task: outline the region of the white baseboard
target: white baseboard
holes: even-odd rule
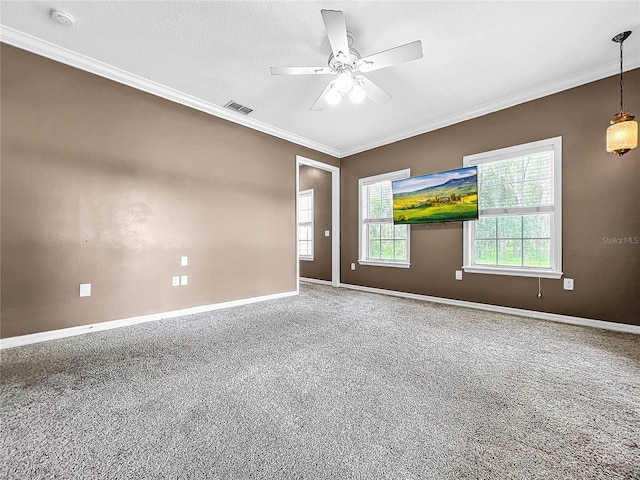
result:
[[[374,293],[389,295],[399,297],[452,305],[520,316],[569,324],[603,329],[627,333],[640,334],[640,326],[584,318],[530,310],[464,301],[389,290],[343,283],[340,283],[340,287]]]
[[[19,336],[0,339],[0,350],[12,348],[51,340],[74,336],[92,332],[101,331],[153,321],[178,317],[192,314],[201,313],[255,303],[297,295],[297,291],[291,291],[250,298],[230,301],[207,305],[193,307],[171,311],[97,323]]]
[[[332,282],[330,281],[317,279],[302,277],[300,277],[300,281],[303,282],[319,284],[323,285],[332,286]]]

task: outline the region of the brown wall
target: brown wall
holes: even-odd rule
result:
[[[613,77],[346,158],[341,160],[341,282],[408,292],[630,324],[640,325],[640,244],[608,244],[603,238],[640,238],[640,214],[638,208],[638,188],[640,184],[640,147],[619,158],[605,152],[605,131],[619,103],[618,77]],[[410,167],[412,176],[461,167],[463,156],[548,138],[563,136],[563,270],[566,276],[575,280],[575,291],[563,291],[562,280],[542,280],[543,299],[537,299],[538,279],[480,274],[464,274],[463,281],[455,281],[453,272],[462,265],[462,223],[411,227],[411,267],[406,269],[357,265],[357,271],[350,271],[349,264],[358,260],[358,178]],[[625,108],[640,115],[640,69],[625,73]]]
[[[300,260],[300,277],[330,281],[332,280],[331,249],[331,237],[324,237],[325,230],[332,230],[331,190],[332,184],[332,174],[328,171],[304,165],[300,165],[299,186],[301,190],[314,189],[314,261]]]
[[[640,325],[640,245],[606,243],[603,238],[640,237],[637,191],[640,179],[640,148],[620,158],[604,153],[604,131],[619,102],[616,76],[548,97],[347,158],[342,161],[2,44],[0,55],[2,108],[0,167],[1,195],[1,337],[6,337],[293,290],[295,285],[295,154],[341,167],[342,282],[430,295]],[[542,280],[544,299],[537,299],[537,279],[466,274],[461,282],[453,279],[462,262],[462,230],[459,224],[412,227],[410,269],[359,266],[352,273],[348,264],[357,261],[357,178],[409,167],[418,175],[462,166],[461,156],[559,135],[563,136],[564,275],[575,279],[575,291],[563,291],[560,280]],[[636,114],[640,113],[640,70],[625,73],[625,107]],[[186,273],[191,277],[189,287],[170,287],[170,276]],[[78,298],[79,283],[93,283],[93,297]],[[190,267],[179,267],[179,255],[190,255]],[[251,206],[260,205],[258,215]]]
[[[1,52],[2,121],[1,126],[1,337],[7,337],[294,290],[296,286],[295,203],[296,154],[334,165],[339,160],[3,44]],[[171,275],[189,274],[189,286],[171,288]],[[92,283],[93,296],[79,298],[79,283]],[[180,255],[190,255],[190,266],[179,267]]]

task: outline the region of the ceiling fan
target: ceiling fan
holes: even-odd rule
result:
[[[417,59],[422,58],[422,44],[419,40],[362,58],[357,50],[352,47],[353,37],[346,29],[345,17],[342,11],[322,9],[321,12],[332,51],[328,60],[328,66],[324,67],[270,67],[271,75],[337,75],[336,79],[331,81],[325,88],[311,108],[311,110],[323,110],[326,105],[337,105],[341,100],[343,95],[347,95],[353,103],[360,103],[368,98],[378,103],[384,103],[391,98],[390,94],[361,74]]]

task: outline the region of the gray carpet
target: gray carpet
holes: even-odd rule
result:
[[[2,457],[0,476],[11,479],[431,479],[640,479],[640,337],[636,336],[303,283],[300,296],[26,346],[2,352]]]

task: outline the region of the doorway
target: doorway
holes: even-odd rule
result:
[[[296,156],[296,196],[300,191],[300,177],[301,167],[308,166],[331,174],[331,214],[330,229],[323,227],[319,229],[321,237],[316,240],[323,240],[327,234],[331,239],[331,276],[330,285],[337,287],[340,285],[340,188],[339,167],[323,163],[300,156]],[[299,219],[298,202],[296,202],[296,217],[297,221],[296,230],[296,238],[297,290],[299,293],[300,272],[299,247],[300,249],[299,227],[298,229]]]

